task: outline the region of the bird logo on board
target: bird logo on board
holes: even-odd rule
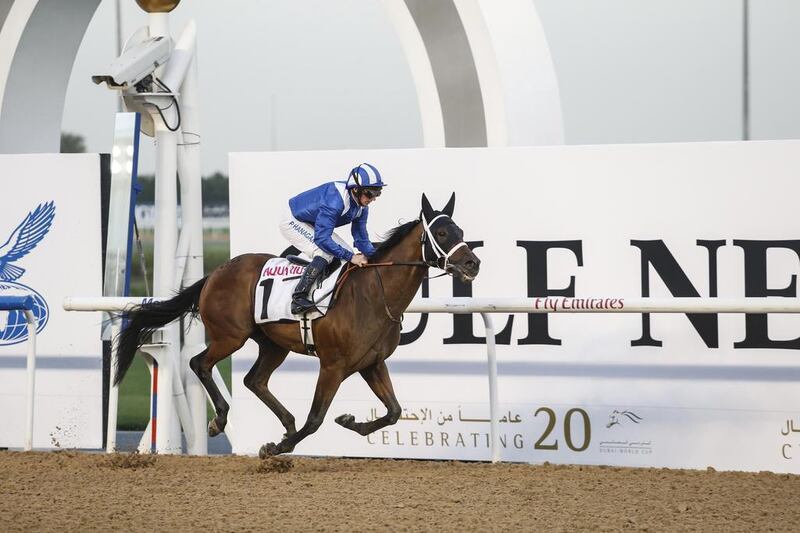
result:
[[[15,263],[33,250],[44,238],[51,228],[55,215],[55,203],[52,201],[40,204],[25,217],[0,247],[0,296],[29,296],[33,298],[34,304],[32,311],[37,323],[37,334],[43,330],[47,323],[49,315],[49,307],[42,295],[30,287],[18,282],[27,270]],[[0,346],[18,344],[26,341],[29,336],[24,312],[20,310],[9,311],[0,311]]]
[[[644,419],[630,410],[619,411],[615,409],[609,416],[609,420],[605,428],[610,428],[617,425],[621,425],[627,421],[634,422],[632,423],[638,424]]]

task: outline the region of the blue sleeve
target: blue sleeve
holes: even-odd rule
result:
[[[361,253],[368,257],[374,255],[375,250],[370,240],[366,226],[368,215],[368,208],[365,207],[362,212],[361,216],[352,221],[351,230],[355,245]]]
[[[323,202],[320,204],[318,214],[315,221],[315,229],[314,242],[319,248],[328,253],[345,261],[349,261],[352,257],[353,253],[341,246],[332,239],[332,235],[338,219],[343,207],[340,196],[334,191],[334,195],[326,194]],[[341,205],[336,205],[336,200]]]

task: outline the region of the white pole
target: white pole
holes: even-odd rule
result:
[[[170,78],[170,83],[178,84],[178,74],[182,80],[180,104],[182,119],[182,141],[178,156],[179,175],[181,180],[182,218],[181,239],[188,243],[182,276],[183,286],[189,286],[204,277],[203,255],[202,200],[202,186],[200,148],[201,132],[199,116],[199,88],[196,53],[196,24],[191,20],[186,26],[171,57],[165,77]],[[199,380],[189,368],[189,360],[205,348],[205,334],[201,320],[192,320],[184,337],[184,346],[181,352],[182,365],[188,408],[191,413],[194,441],[187,451],[193,455],[207,455],[206,420],[206,397],[204,388]],[[173,67],[172,62],[176,59],[180,62]]]
[[[170,297],[176,289],[174,285],[175,271],[175,255],[177,243],[177,193],[176,186],[177,164],[177,134],[169,130],[156,112],[152,114],[155,125],[156,153],[155,207],[156,215],[154,242],[154,295],[161,297]],[[178,325],[174,323],[163,327],[161,341],[167,344],[162,352],[166,356],[158,360],[159,376],[157,390],[158,396],[162,399],[158,403],[158,425],[156,435],[156,446],[159,453],[181,453],[180,430],[171,401],[173,394],[173,370],[174,362],[179,356],[179,337]],[[177,121],[176,115],[164,113],[168,121],[172,118]]]
[[[154,122],[156,150],[155,202],[156,214],[154,244],[154,296],[169,297],[175,292],[175,256],[177,245],[177,156],[178,134],[178,116],[172,97],[168,96],[149,97],[147,108]],[[156,448],[158,453],[182,453],[181,434],[174,398],[174,373],[179,372],[180,336],[178,323],[171,323],[154,334],[154,341],[165,343],[153,352],[163,356],[157,359],[159,373],[157,393],[161,400],[157,404]],[[171,40],[168,13],[149,13],[150,37],[164,36]],[[162,66],[155,70],[156,76],[161,77],[166,69]],[[155,106],[161,109],[160,114]]]
[[[486,313],[481,313],[485,326],[487,349],[488,375],[489,379],[490,413],[491,461],[495,463],[500,461],[499,432],[498,411],[499,407],[498,394],[498,379],[496,353],[496,344],[495,333],[492,320],[490,314]]]
[[[180,423],[183,428],[189,454],[196,443],[196,435],[192,421],[193,420],[187,398],[182,378],[177,367],[179,361],[171,365],[173,373],[173,392],[172,405],[174,405],[177,412]]]
[[[35,387],[36,349],[36,333],[37,323],[32,311],[26,308],[24,312],[27,322],[27,326],[29,339],[27,357],[27,374],[26,431],[24,451],[31,451],[33,446],[34,409]]]
[[[112,320],[111,331],[111,337],[112,341],[110,363],[110,373],[108,403],[106,453],[112,453],[116,451],[117,439],[118,403],[119,391],[119,387],[114,383],[118,357],[118,336],[120,332],[120,319],[116,318]]]

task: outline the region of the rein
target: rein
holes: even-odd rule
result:
[[[395,323],[401,323],[403,316],[401,312],[400,318],[395,318],[392,314],[387,301],[385,291],[382,280],[379,270],[374,270],[374,271],[378,279],[379,285],[381,289],[382,294],[384,303],[384,307],[387,315],[390,320]]]
[[[448,274],[449,259],[459,248],[468,246],[463,240],[448,251],[444,250],[436,241],[431,230],[433,223],[440,218],[449,216],[441,213],[428,222],[422,213],[420,217],[423,229],[420,241],[423,261],[392,261],[376,263],[368,263],[359,267],[349,262],[344,272],[337,281],[333,290],[333,300],[335,301],[341,289],[351,272],[358,268],[371,267],[405,266],[414,267],[433,267],[443,269],[442,273],[435,276],[426,276],[426,279],[434,279]],[[376,268],[375,272],[380,285],[386,313],[391,322],[400,323],[403,315],[398,319],[393,316],[387,302],[384,286],[379,272]],[[426,258],[426,247],[430,247],[435,257],[433,260]]]
[[[359,268],[376,267],[399,266],[424,267],[429,267],[430,265],[421,261],[403,262],[398,262],[388,261],[390,262],[373,263],[364,265],[364,267],[358,267],[351,263],[348,264],[344,272],[337,281],[334,290],[334,294],[333,298],[336,299],[340,291],[340,290],[350,273]],[[428,277],[429,280],[447,274],[445,273],[432,277]],[[381,287],[383,290],[382,282],[381,280]],[[385,300],[385,292],[384,294],[384,302]]]

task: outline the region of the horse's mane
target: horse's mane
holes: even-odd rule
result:
[[[387,232],[386,237],[383,241],[377,244],[374,254],[371,259],[373,262],[380,259],[384,255],[402,240],[406,236],[410,233],[415,226],[419,223],[419,219],[416,219],[397,226]]]

